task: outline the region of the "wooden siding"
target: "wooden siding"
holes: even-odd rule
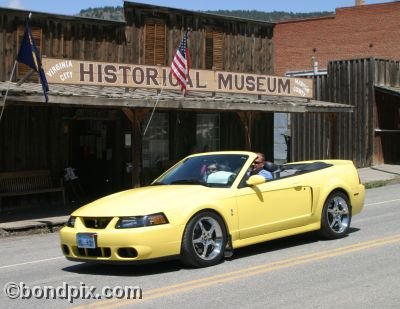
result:
[[[353,160],[358,167],[370,166],[378,160],[374,156],[374,124],[375,84],[395,86],[400,84],[399,71],[399,62],[373,59],[374,58],[341,61],[331,61],[328,66],[328,75],[315,78],[315,99],[351,105],[355,107],[353,113],[321,114],[294,114],[292,118],[291,134],[292,138],[292,161],[331,158],[346,159]]]
[[[375,59],[375,74],[374,79],[375,85],[379,85],[396,87],[400,87],[400,61],[394,61],[379,59]]]
[[[149,10],[128,5],[125,9],[126,13],[127,23],[61,16],[41,13],[35,13],[30,23],[32,29],[41,34],[41,38],[38,42],[43,57],[92,60],[97,61],[144,64],[150,63],[167,65],[172,61],[185,29],[191,28],[188,40],[188,46],[191,58],[191,68],[206,69],[207,36],[212,32],[213,45],[212,62],[216,68],[228,71],[270,74],[273,72],[272,55],[272,41],[273,25],[268,23],[243,21],[193,12],[189,15],[180,15],[179,10],[168,14],[153,9]],[[26,16],[25,12],[14,10],[0,10],[0,80],[6,80],[9,76],[18,51],[20,32],[18,28],[23,26]]]
[[[66,161],[66,151],[65,137],[63,133],[62,109],[58,107],[50,107],[8,106],[0,125],[0,171],[10,171],[36,169],[49,169],[53,171],[62,172],[65,167]]]
[[[150,6],[124,2],[125,18],[127,22],[126,31],[129,45],[131,41],[141,43],[145,37],[144,30],[146,21],[153,19],[163,22],[167,25],[167,44],[166,63],[170,64],[185,30],[190,29],[188,37],[188,47],[190,54],[191,67],[199,69],[209,69],[213,67],[227,71],[272,74],[273,70],[272,57],[273,42],[272,44],[273,25],[268,23],[247,21],[243,20],[193,12],[157,7],[157,10]],[[133,63],[145,63],[145,55],[141,52]]]
[[[98,20],[92,20],[39,13],[34,13],[30,24],[35,39],[41,33],[41,40],[37,42],[42,57],[46,57],[93,60],[125,63],[133,61],[127,57],[132,54],[129,50],[131,48],[126,43],[124,23]],[[27,16],[26,12],[4,9],[0,11],[0,80],[8,80],[19,49],[21,30]]]

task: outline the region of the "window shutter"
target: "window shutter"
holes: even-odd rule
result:
[[[217,70],[222,70],[223,68],[223,54],[224,50],[223,33],[221,32],[215,32],[214,30],[213,35],[213,61],[214,65]]]
[[[205,44],[206,48],[205,61],[205,69],[211,69],[214,67],[219,70],[223,70],[223,54],[224,50],[223,33],[217,31],[211,30],[206,32],[206,40]]]
[[[147,21],[145,24],[145,58],[144,63],[147,65],[166,65],[166,58],[167,36],[167,29],[165,23],[162,21],[156,21]]]
[[[155,41],[155,25],[153,24],[146,24],[145,27],[145,61],[144,61],[146,65],[153,65],[154,63]]]
[[[32,36],[35,42],[35,44],[40,56],[41,56],[42,38],[42,29],[40,28],[31,27],[31,30]],[[22,63],[18,62],[17,67],[17,79],[21,79],[22,78],[31,71],[31,68],[26,65]],[[22,39],[24,34],[25,28],[24,26],[19,26],[17,30],[17,39],[18,45],[17,54],[19,51]],[[30,80],[35,81],[39,81],[39,77],[37,74],[33,74],[30,79]]]

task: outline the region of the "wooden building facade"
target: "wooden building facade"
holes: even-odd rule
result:
[[[298,114],[293,115],[291,131],[292,141],[292,161],[328,158],[350,159],[359,167],[365,167],[385,163],[400,164],[400,146],[398,142],[400,138],[400,62],[371,58],[331,61],[328,65],[328,74],[315,77],[315,99],[348,104],[354,106],[354,113],[330,113],[322,114],[318,113]]]
[[[94,197],[135,185],[145,184],[158,175],[172,162],[177,161],[197,148],[201,150],[246,149],[247,135],[240,119],[247,116],[236,111],[207,109],[198,111],[185,109],[161,108],[157,110],[151,122],[146,137],[141,135],[149,119],[151,108],[123,108],[110,105],[49,104],[30,102],[15,102],[10,94],[0,125],[0,172],[24,170],[48,169],[55,173],[63,174],[66,167],[74,167],[87,194]],[[192,69],[215,69],[268,74],[272,74],[272,42],[273,24],[253,22],[192,12],[130,3],[126,2],[124,6],[126,22],[120,22],[38,13],[34,13],[30,23],[35,41],[42,57],[167,66],[171,63],[184,30],[190,27],[189,42]],[[8,81],[18,50],[28,12],[2,8],[0,12],[0,81]],[[255,114],[252,118],[253,128],[251,132],[252,147],[265,152],[269,158],[273,152],[268,146],[272,143],[273,112]],[[18,63],[15,82],[24,76],[28,70],[24,65]],[[29,81],[37,82],[37,76],[33,75]],[[132,177],[132,169],[138,171]]]

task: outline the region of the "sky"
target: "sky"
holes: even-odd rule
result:
[[[141,1],[129,1],[135,2],[196,11],[217,10],[255,10],[268,12],[275,11],[298,12],[335,11],[335,8],[354,6],[355,0],[255,0],[250,1],[236,0],[198,0],[194,1],[184,0],[151,0],[149,1],[143,0]],[[123,0],[0,0],[0,7],[4,7],[20,9],[36,12],[43,12],[67,15],[74,15],[80,12],[81,9],[86,9],[91,7],[116,6],[123,6]],[[364,0],[364,4],[369,4],[389,2],[395,2],[387,0]]]

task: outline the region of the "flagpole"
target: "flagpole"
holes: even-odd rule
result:
[[[6,105],[6,101],[8,94],[10,86],[10,84],[12,81],[15,70],[16,68],[17,62],[15,59],[12,71],[10,75],[9,82],[7,85],[6,92],[3,99],[2,105],[2,109],[0,115],[0,123],[2,118],[2,117],[5,110]]]
[[[146,133],[151,121],[154,114],[155,110],[160,98],[162,92],[164,88],[165,82],[164,83],[159,93],[158,94],[157,99],[152,111],[149,119],[145,129],[143,133],[143,135],[144,137]]]

